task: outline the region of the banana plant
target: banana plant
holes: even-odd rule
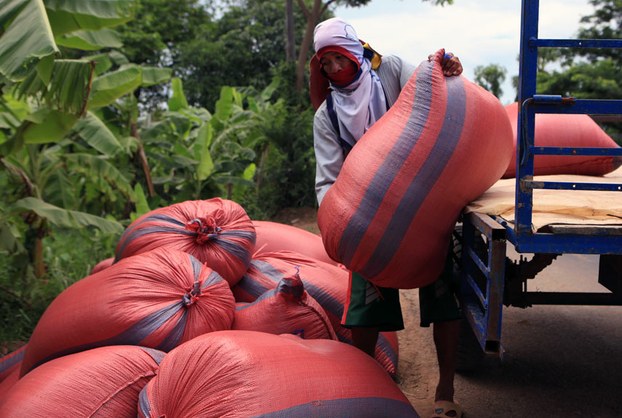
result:
[[[245,190],[253,187],[257,156],[268,141],[264,128],[274,105],[260,95],[242,92],[235,87],[223,86],[213,114],[203,108],[189,106],[185,97],[180,79],[174,78],[171,83],[172,95],[168,103],[168,111],[163,114],[161,119],[146,126],[141,130],[149,160],[153,162],[154,182],[159,189],[159,195],[169,202],[173,199],[179,201],[219,196],[239,201]]]
[[[12,250],[29,249],[38,276],[43,275],[42,242],[50,227],[94,227],[109,233],[120,233],[122,226],[118,221],[89,214],[83,210],[103,195],[110,201],[117,199],[136,200],[135,192],[128,174],[117,169],[115,159],[128,157],[139,147],[137,138],[108,124],[105,117],[106,109],[117,104],[122,97],[130,95],[139,87],[162,82],[170,79],[170,70],[146,68],[126,62],[120,54],[113,52],[89,55],[93,51],[120,47],[119,39],[110,28],[128,21],[132,16],[136,0],[9,0],[0,4],[0,83],[5,93],[0,99],[0,166],[4,168],[0,178],[13,186],[5,189],[0,222],[0,235],[19,239],[19,219],[24,220],[30,232],[24,236],[33,237],[34,242],[23,246],[12,245]],[[83,55],[78,59],[66,59],[60,51],[72,51],[72,56]]]

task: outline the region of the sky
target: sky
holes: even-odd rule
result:
[[[474,69],[479,65],[497,64],[507,70],[506,79],[502,86],[503,94],[500,100],[506,105],[515,99],[516,92],[511,83],[512,77],[518,75],[518,61],[520,33],[521,0],[454,0],[454,4],[442,7],[432,5],[429,1],[417,0],[373,0],[366,6],[356,8],[336,7],[335,14],[353,25],[359,37],[383,55],[397,55],[414,64],[420,63],[430,54],[441,48],[458,56],[463,64],[465,77],[474,81]],[[587,0],[540,0],[539,38],[563,39],[576,37],[580,18],[593,12],[593,8]]]

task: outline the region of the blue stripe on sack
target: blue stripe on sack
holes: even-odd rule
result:
[[[316,400],[311,402],[272,412],[254,416],[254,418],[280,418],[284,417],[293,418],[324,417],[357,418],[384,418],[388,416],[395,418],[419,418],[418,414],[410,404],[404,401],[377,397],[365,397],[363,398],[352,398],[321,400]]]
[[[206,279],[201,287],[201,289],[205,289],[208,287],[218,283],[225,280],[216,271],[212,271],[208,276],[208,278]]]
[[[27,344],[6,355],[0,359],[0,374],[1,374],[23,360],[27,345]]]
[[[193,271],[193,281],[195,282],[199,281],[200,276],[203,269],[208,267],[199,260],[194,256],[186,253],[190,259],[191,264]],[[225,280],[219,273],[212,269],[200,287],[201,290],[205,289],[210,286],[214,285],[221,282]]]
[[[184,227],[185,224],[169,216],[160,214],[156,214],[147,217],[141,221],[133,225],[130,225],[122,235],[119,241],[123,243],[116,252],[115,257],[115,262],[119,261],[127,246],[135,239],[145,235],[157,232],[167,232],[176,233],[184,235],[192,235],[193,233],[184,229],[180,229],[179,227]],[[155,226],[146,228],[135,231],[138,228],[144,223],[155,220],[173,224],[175,227]]]
[[[181,300],[160,310],[152,313],[139,321],[122,333],[105,340],[96,341],[84,344],[69,347],[46,357],[33,365],[30,370],[46,362],[59,357],[103,346],[118,345],[133,345],[142,346],[141,342],[148,336],[165,323],[181,309],[185,306]]]
[[[140,392],[139,395],[139,405],[141,416],[145,417],[146,418],[151,418],[151,407],[149,399],[147,393],[147,386],[144,386]]]
[[[395,211],[398,215],[392,217],[382,237],[379,241],[373,254],[369,259],[367,264],[359,272],[366,277],[376,277],[389,264],[404,238],[410,224],[431,190],[442,174],[448,162],[453,155],[463,131],[466,112],[466,94],[462,78],[456,77],[447,81],[447,108],[446,117],[434,147],[404,194]]]
[[[194,282],[198,281],[201,272],[204,267],[204,265],[195,257],[190,254],[188,254],[193,272],[193,282]],[[207,280],[203,283],[202,288],[206,286],[207,282]]]
[[[167,352],[178,346],[181,342],[184,330],[186,326],[188,315],[188,311],[186,308],[183,313],[176,323],[172,328],[168,335],[162,340],[162,343],[155,349],[161,350]]]
[[[137,345],[156,330],[158,329],[179,312],[185,306],[181,300],[164,308],[154,312],[139,321],[127,330],[124,332],[108,340],[109,345],[124,344],[128,343]]]
[[[258,281],[247,275],[244,275],[242,279],[235,285],[253,297],[257,298],[264,293],[273,287],[267,288]],[[266,262],[258,260],[251,260],[250,266],[254,268],[267,278],[275,282],[275,286],[284,276],[280,271],[270,264]]]
[[[162,361],[166,355],[166,353],[160,350],[155,349],[147,347],[141,347],[143,346],[139,347],[145,352],[153,359],[155,363],[159,365]]]
[[[356,210],[342,234],[338,248],[338,255],[343,264],[348,266],[362,241],[370,222],[374,217],[382,203],[385,195],[418,141],[428,118],[432,94],[431,94],[433,63],[419,65],[416,75],[416,90],[408,122],[391,150],[375,174],[363,196],[362,203]],[[408,136],[407,140],[402,138]]]
[[[217,234],[213,234],[212,240],[207,242],[218,246],[225,250],[229,254],[233,255],[246,265],[250,265],[251,255],[248,249],[252,248],[253,248],[256,240],[256,235],[254,232],[238,230],[240,231],[228,231]],[[247,250],[247,248],[234,241],[228,241],[229,237],[245,239],[250,244]]]
[[[265,300],[277,297],[279,293],[288,293],[289,290],[288,287],[283,280],[280,280],[275,288],[267,291],[260,295],[254,302],[242,305],[236,306],[235,310],[239,312],[249,307],[260,303]],[[304,284],[302,285],[303,289],[304,289]]]

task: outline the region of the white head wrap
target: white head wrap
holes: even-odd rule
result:
[[[360,76],[347,86],[339,87],[331,84],[334,107],[338,118],[341,137],[352,145],[361,138],[366,131],[386,112],[387,108],[386,100],[380,80],[368,60],[363,57],[363,47],[353,27],[341,19],[336,17],[323,21],[317,25],[314,32],[314,46],[316,53],[324,48],[337,47],[342,48],[359,61],[361,71]]]

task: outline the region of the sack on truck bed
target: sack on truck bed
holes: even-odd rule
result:
[[[462,209],[500,179],[508,165],[512,146],[511,127],[504,107],[495,96],[461,76],[444,77],[440,64],[444,50],[439,50],[431,61],[420,64],[391,109],[365,133],[349,154],[335,183],[327,192],[318,211],[318,223],[327,252],[331,257],[379,286],[401,288],[415,288],[424,286],[436,280],[443,268],[451,233]]]
[[[550,147],[574,147],[617,148],[620,146],[587,114],[535,114],[535,121],[534,142],[535,146]],[[576,174],[581,175],[601,176],[610,173],[622,165],[622,157],[617,156],[539,155],[534,157],[534,175]],[[503,178],[514,178],[516,174],[516,155],[518,112],[518,103],[513,103],[505,106],[513,131],[513,154]]]

